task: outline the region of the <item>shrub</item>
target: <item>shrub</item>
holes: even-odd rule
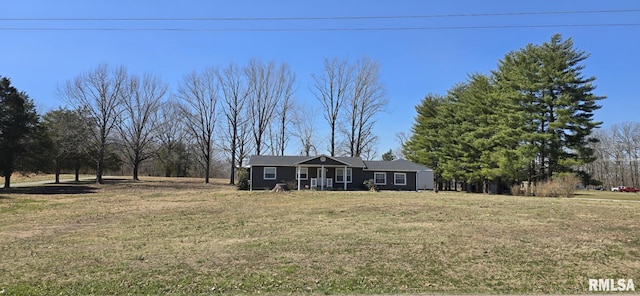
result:
[[[296,181],[288,181],[286,182],[287,186],[287,189],[290,190],[297,190],[298,186],[298,182]]]
[[[238,190],[248,190],[250,189],[249,178],[249,174],[248,170],[244,169],[238,169],[236,175],[237,184],[236,185]]]
[[[515,184],[511,186],[510,190],[511,194],[515,196],[519,196],[524,195],[524,190],[522,189],[520,184]]]
[[[536,186],[534,191],[536,196],[547,197],[572,197],[576,190],[576,188],[580,181],[576,175],[571,173],[561,174],[555,177],[551,181],[547,181],[540,183]]]
[[[363,188],[370,191],[378,191],[378,189],[376,185],[375,184],[373,179],[368,179],[363,182]]]
[[[540,197],[558,197],[559,195],[559,189],[558,184],[557,182],[552,180],[553,181],[545,181],[537,184],[534,189],[534,195]]]
[[[574,196],[577,186],[581,183],[579,178],[576,174],[569,173],[565,174],[561,174],[555,178],[555,181],[559,183],[559,196],[568,198]]]

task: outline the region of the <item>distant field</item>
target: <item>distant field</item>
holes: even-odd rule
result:
[[[223,293],[238,294],[340,294],[433,293],[440,294],[483,293],[588,293],[588,278],[632,278],[640,286],[640,202],[588,200],[583,198],[608,197],[610,193],[585,193],[570,199],[500,196],[441,192],[299,192],[281,193],[236,191],[221,179],[207,186],[198,179],[145,178],[140,182],[113,179],[104,185],[86,184],[49,185],[0,191],[0,287],[7,295],[68,294],[173,294],[182,295]]]
[[[631,200],[640,201],[640,193],[618,192],[607,191],[585,190],[577,191],[576,198],[604,199],[615,200]]]

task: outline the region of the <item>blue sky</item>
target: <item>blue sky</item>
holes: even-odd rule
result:
[[[640,12],[515,15],[494,15],[513,13],[621,10],[640,10],[640,1],[600,1],[591,0],[575,1],[445,1],[413,0],[379,1],[349,0],[333,1],[167,1],[163,0],[113,1],[20,0],[3,3],[3,18],[0,22],[0,75],[9,77],[17,88],[28,93],[42,113],[64,105],[56,96],[56,87],[68,80],[103,63],[115,66],[124,65],[132,74],[154,73],[175,89],[185,74],[211,66],[225,66],[230,63],[245,64],[252,58],[288,63],[297,76],[296,97],[308,106],[320,106],[309,90],[312,84],[311,74],[320,74],[324,58],[340,57],[355,60],[365,55],[381,63],[381,82],[385,85],[389,104],[386,111],[378,117],[379,152],[398,148],[395,133],[409,132],[415,116],[414,106],[428,93],[445,94],[454,84],[464,81],[470,73],[489,73],[507,52],[520,49],[529,43],[539,44],[549,40],[554,33],[573,38],[576,47],[592,54],[585,62],[584,75],[597,76],[595,94],[608,96],[596,114],[596,120],[603,121],[605,127],[625,121],[636,121],[640,110]],[[455,15],[495,14],[491,16],[348,20],[236,21],[41,21],[23,19],[34,18],[228,18],[418,16]],[[272,31],[263,31],[89,30],[15,30],[16,28],[233,29],[276,29]],[[285,31],[279,29],[345,29],[349,28],[423,28],[416,30]],[[317,143],[327,143],[328,135],[322,116],[317,114]],[[598,24],[636,24],[624,26],[589,26]],[[497,26],[521,26],[517,28],[477,28]],[[291,146],[290,153],[299,151],[296,146]]]

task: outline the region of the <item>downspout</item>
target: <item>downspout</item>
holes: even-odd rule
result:
[[[416,171],[416,175],[415,180],[416,178],[415,187],[416,192],[419,192],[418,182],[419,178],[418,177],[419,171]]]
[[[253,189],[253,179],[252,170],[252,166],[250,166],[250,175],[249,177],[250,181],[249,179],[250,183],[250,191],[254,190]]]

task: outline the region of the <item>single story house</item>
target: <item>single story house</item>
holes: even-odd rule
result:
[[[364,181],[372,179],[379,190],[405,190],[416,191],[424,189],[433,189],[433,170],[403,159],[388,161],[366,161],[359,157],[336,157],[324,155],[312,156],[277,156],[255,155],[250,157],[248,164],[250,180],[250,189],[273,189],[277,183],[288,183],[295,182],[297,189],[340,190],[355,190],[362,189]]]

